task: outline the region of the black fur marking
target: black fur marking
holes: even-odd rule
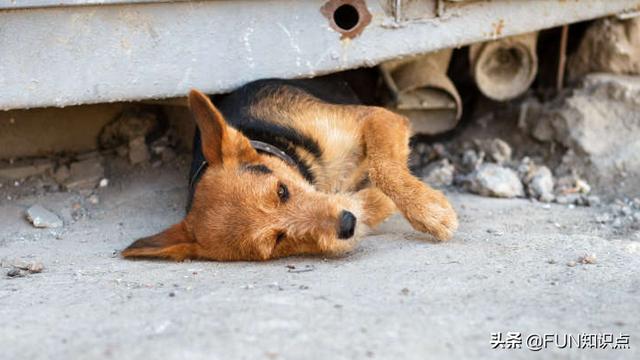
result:
[[[251,172],[257,174],[271,174],[272,170],[266,166],[262,164],[248,164],[242,166],[241,169],[245,171]]]
[[[292,128],[273,123],[265,119],[257,119],[249,113],[253,104],[283,87],[287,87],[294,92],[305,93],[332,104],[351,105],[360,104],[359,100],[346,82],[333,79],[315,78],[317,79],[295,80],[268,79],[252,82],[227,95],[213,98],[214,102],[222,113],[229,124],[240,131],[251,140],[256,140],[271,144],[286,152],[292,159],[296,161],[298,170],[311,184],[315,179],[310,169],[310,165],[301,160],[297,153],[296,148],[304,149],[318,160],[322,159],[322,151],[316,140],[298,132]]]

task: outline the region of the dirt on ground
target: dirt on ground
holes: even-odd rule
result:
[[[133,240],[159,231],[182,218],[186,200],[188,156],[161,156],[166,148],[150,147],[150,160],[134,166],[125,154],[92,154],[84,156],[103,165],[91,188],[65,191],[53,180],[36,176],[26,181],[7,181],[0,189],[0,318],[4,321],[0,331],[1,358],[9,359],[155,359],[219,359],[242,358],[293,359],[346,359],[371,358],[390,359],[529,358],[532,353],[523,341],[520,349],[493,349],[492,334],[518,332],[524,341],[533,334],[570,334],[578,337],[583,333],[629,335],[630,349],[561,349],[551,344],[539,351],[544,358],[638,358],[640,326],[640,232],[620,233],[600,220],[606,206],[578,206],[525,199],[502,199],[477,196],[448,187],[447,192],[460,215],[460,230],[450,242],[438,243],[413,229],[397,214],[364,240],[356,250],[341,258],[298,257],[258,263],[132,261],[122,259],[118,253]]]

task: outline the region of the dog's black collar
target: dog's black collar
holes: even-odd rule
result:
[[[292,166],[296,166],[298,164],[291,157],[282,150],[270,144],[263,142],[255,140],[250,140],[252,147],[258,151],[277,157]]]
[[[250,140],[250,143],[255,150],[259,152],[265,153],[276,157],[282,160],[292,166],[296,167],[297,165],[296,161],[282,150],[270,144],[263,142],[254,140]],[[189,184],[190,196],[191,198],[195,190],[195,187],[198,182],[208,166],[207,160],[203,160],[200,164],[190,180]]]

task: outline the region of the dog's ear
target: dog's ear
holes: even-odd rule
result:
[[[146,257],[172,259],[172,260],[181,261],[187,258],[197,258],[197,244],[187,230],[183,221],[158,234],[152,236],[139,239],[134,242],[122,252],[123,256],[129,258],[142,258]]]
[[[218,109],[213,105],[208,96],[195,89],[190,91],[189,96],[189,106],[194,116],[201,134],[202,149],[204,156],[210,165],[216,166],[228,162],[232,163],[243,162],[253,162],[258,156],[257,152],[252,147],[248,139],[239,132],[226,124],[224,118]]]

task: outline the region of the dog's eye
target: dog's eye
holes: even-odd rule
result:
[[[285,238],[285,236],[286,236],[284,232],[281,232],[277,234],[276,239],[276,245],[277,245],[282,242]]]
[[[289,198],[290,194],[289,193],[288,187],[284,184],[280,183],[278,185],[277,194],[279,198],[282,202],[286,202]]]

